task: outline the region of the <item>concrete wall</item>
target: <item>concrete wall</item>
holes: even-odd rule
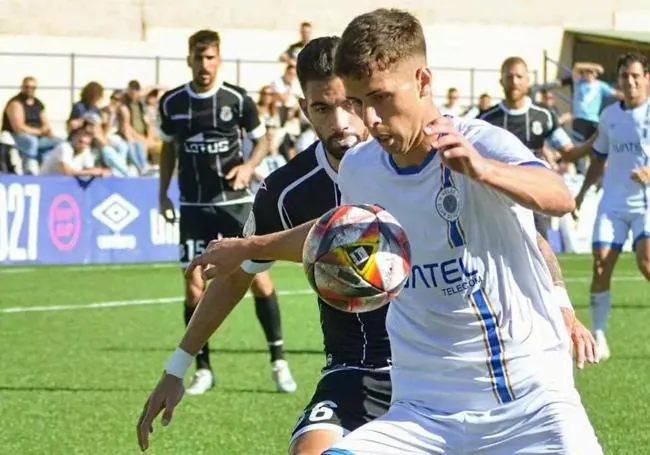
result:
[[[184,61],[187,36],[193,31],[188,29],[150,29],[148,41],[135,41],[92,38],[21,36],[0,36],[0,106],[13,94],[25,75],[36,75],[39,85],[38,95],[46,103],[52,119],[59,128],[69,113],[71,93],[76,100],[80,87],[91,80],[96,80],[111,88],[123,88],[129,79],[139,79],[143,85],[159,83],[169,88],[187,81],[189,73]],[[436,83],[435,94],[441,97],[450,86],[457,87],[467,103],[484,91],[499,97],[498,75],[496,71],[503,59],[511,55],[520,55],[526,59],[533,70],[541,70],[543,50],[548,49],[555,58],[559,56],[562,34],[560,27],[537,27],[466,24],[440,24],[426,28],[430,63],[435,70]],[[294,31],[278,31],[222,29],[224,64],[222,71],[226,79],[238,82],[252,93],[281,74],[282,65],[274,61],[284,48],[296,38]],[[2,52],[59,54],[57,56],[29,56],[3,55]],[[130,58],[87,57],[88,54],[99,55],[126,56]],[[73,82],[76,87],[73,93],[70,88]]]

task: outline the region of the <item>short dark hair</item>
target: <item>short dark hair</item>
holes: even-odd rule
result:
[[[348,25],[342,35],[335,58],[335,71],[339,76],[359,79],[370,77],[373,72],[387,70],[396,64],[414,56],[421,56],[426,58],[426,44],[423,29],[417,18],[408,12],[397,9],[380,8],[368,13],[357,16]]]
[[[645,75],[650,71],[650,64],[647,57],[643,54],[636,51],[625,53],[620,55],[617,60],[616,69],[617,75],[621,68],[626,67],[634,63],[640,63],[642,67]]]
[[[208,29],[204,29],[196,32],[188,38],[188,50],[191,54],[191,52],[196,49],[203,50],[212,46],[216,47],[217,51],[220,52],[220,37],[219,33],[213,30]]]
[[[311,81],[327,80],[335,76],[334,71],[334,66],[335,52],[340,40],[338,36],[317,37],[311,41],[302,49],[298,55],[296,64],[297,70],[297,75],[301,86],[304,91],[307,84]]]
[[[301,28],[308,27],[312,27],[312,24],[309,22],[305,21],[300,24]]]
[[[528,67],[527,64],[523,58],[518,56],[512,56],[504,60],[501,66],[500,71],[501,73],[508,68],[509,68],[515,65],[519,64],[523,65],[528,71]]]

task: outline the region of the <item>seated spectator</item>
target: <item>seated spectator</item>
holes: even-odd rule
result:
[[[2,126],[2,130],[12,133],[17,148],[23,159],[23,168],[26,174],[37,175],[39,162],[43,155],[63,141],[63,139],[55,137],[46,114],[45,105],[35,95],[37,86],[35,78],[27,77],[23,79],[20,93],[9,100],[4,110]]]
[[[491,97],[488,93],[484,93],[480,95],[477,105],[471,107],[462,117],[469,118],[478,118],[486,112],[492,107],[492,101]]]
[[[159,136],[157,125],[159,124],[159,114],[158,103],[160,98],[164,91],[158,88],[154,88],[149,91],[145,97],[145,103],[147,110],[146,115],[148,124],[150,125],[148,151],[149,159],[153,165],[158,165],[159,164],[162,147],[162,141]]]
[[[79,101],[73,104],[67,123],[67,132],[69,133],[81,127],[83,123],[83,118],[86,113],[91,113],[100,114],[99,104],[103,98],[104,90],[103,86],[97,82],[92,81],[85,85],[81,92]]]
[[[251,190],[255,193],[259,188],[260,183],[270,174],[287,163],[287,159],[281,154],[280,147],[282,142],[284,133],[278,131],[278,127],[277,123],[271,121],[266,124],[266,136],[264,144],[267,148],[267,154],[260,164],[255,169],[251,183]]]
[[[131,175],[127,162],[128,160],[128,148],[124,149],[117,149],[113,147],[106,134],[103,128],[102,119],[99,114],[92,112],[87,112],[83,117],[80,127],[84,129],[87,134],[91,136],[91,148],[93,152],[101,161],[105,167],[111,170],[112,175],[123,177]]]
[[[463,107],[459,104],[459,93],[457,89],[453,87],[448,89],[446,97],[447,101],[443,104],[438,107],[441,114],[444,115],[448,115],[458,117],[462,115],[464,111]]]
[[[18,152],[15,147],[15,141],[12,135],[7,131],[2,131],[0,134],[0,174],[7,174],[22,175],[22,165],[19,153]]]
[[[302,97],[302,91],[297,76],[296,65],[287,65],[282,76],[272,82],[271,87],[275,95],[278,106],[297,112],[298,106],[298,99]]]
[[[149,125],[146,113],[147,109],[142,99],[140,82],[133,80],[128,83],[126,92],[122,103],[118,110],[119,134],[129,145],[129,157],[131,161],[137,169],[140,175],[145,174],[149,169],[147,154],[151,129]]]
[[[42,175],[94,176],[98,177],[110,175],[110,171],[104,168],[96,166],[95,162],[95,158],[91,150],[91,143],[92,137],[83,127],[71,133],[70,140],[59,143],[43,160],[41,171]]]
[[[102,124],[104,132],[112,147],[121,155],[129,155],[129,146],[125,139],[119,135],[119,111],[124,95],[121,90],[115,90],[111,95],[110,100],[108,105],[101,109]]]
[[[258,100],[256,105],[259,119],[262,124],[265,124],[272,121],[281,126],[281,121],[278,106],[277,106],[273,88],[269,85],[265,85],[260,89]]]
[[[290,45],[280,56],[279,60],[284,63],[295,66],[298,54],[312,39],[312,25],[308,22],[303,22],[300,26],[300,33],[301,39],[297,42]]]
[[[539,91],[540,99],[539,105],[545,107],[555,114],[558,120],[558,123],[563,126],[567,125],[572,119],[572,115],[570,112],[562,113],[556,104],[555,96],[551,89],[543,88]]]

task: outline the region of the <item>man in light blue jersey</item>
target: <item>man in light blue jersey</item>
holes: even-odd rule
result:
[[[592,327],[602,359],[609,358],[610,352],[605,336],[611,304],[610,289],[612,274],[623,246],[631,231],[638,266],[643,276],[650,281],[650,136],[650,67],[647,58],[639,53],[628,53],[620,56],[617,65],[618,83],[623,93],[623,100],[607,107],[600,117],[598,136],[593,146],[592,160],[581,189],[576,198],[576,206],[580,206],[588,189],[603,176],[602,194],[594,227],[592,244],[594,263],[591,290]]]
[[[571,455],[600,455],[602,451],[575,388],[566,332],[560,310],[554,301],[553,282],[536,243],[533,210],[560,217],[575,207],[565,183],[509,132],[479,120],[444,119],[432,102],[432,75],[426,57],[426,45],[421,24],[411,14],[395,9],[380,9],[354,18],[343,33],[335,58],[335,71],[345,84],[346,95],[362,116],[373,138],[348,151],[340,164],[338,181],[343,204],[376,203],[392,213],[402,224],[412,246],[412,270],[406,287],[389,307],[386,323],[392,349],[392,404],[388,413],[349,434],[323,454],[470,454],[559,453]],[[261,259],[292,260],[299,258],[311,222],[282,233],[221,243],[243,245],[245,255]],[[242,252],[233,249],[234,259],[221,254],[226,261],[240,260]]]
[[[618,92],[608,84],[597,77],[604,72],[601,65],[595,63],[583,62],[575,63],[572,71],[573,95],[572,107],[573,113],[573,131],[576,141],[582,142],[587,140],[596,132],[600,113],[605,100],[609,97],[618,96]]]

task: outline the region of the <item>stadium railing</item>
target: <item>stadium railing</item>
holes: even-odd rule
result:
[[[129,79],[139,79],[143,87],[154,86],[173,87],[187,80],[188,72],[185,57],[64,53],[32,53],[0,51],[0,61],[4,69],[0,76],[0,100],[1,104],[18,90],[21,78],[30,74],[40,80],[37,94],[46,101],[52,122],[64,122],[72,103],[78,100],[80,90],[88,81],[97,80],[109,90],[124,87]],[[499,74],[498,69],[466,67],[450,67],[441,66],[432,68],[435,72],[434,95],[437,101],[444,101],[448,87],[455,87],[459,90],[463,104],[469,107],[475,103],[479,94],[488,93],[494,98],[500,97]],[[249,90],[252,96],[256,96],[259,89],[281,75],[283,64],[276,61],[260,61],[240,59],[224,59],[221,70],[223,77]],[[539,83],[538,70],[533,70],[533,83]]]

